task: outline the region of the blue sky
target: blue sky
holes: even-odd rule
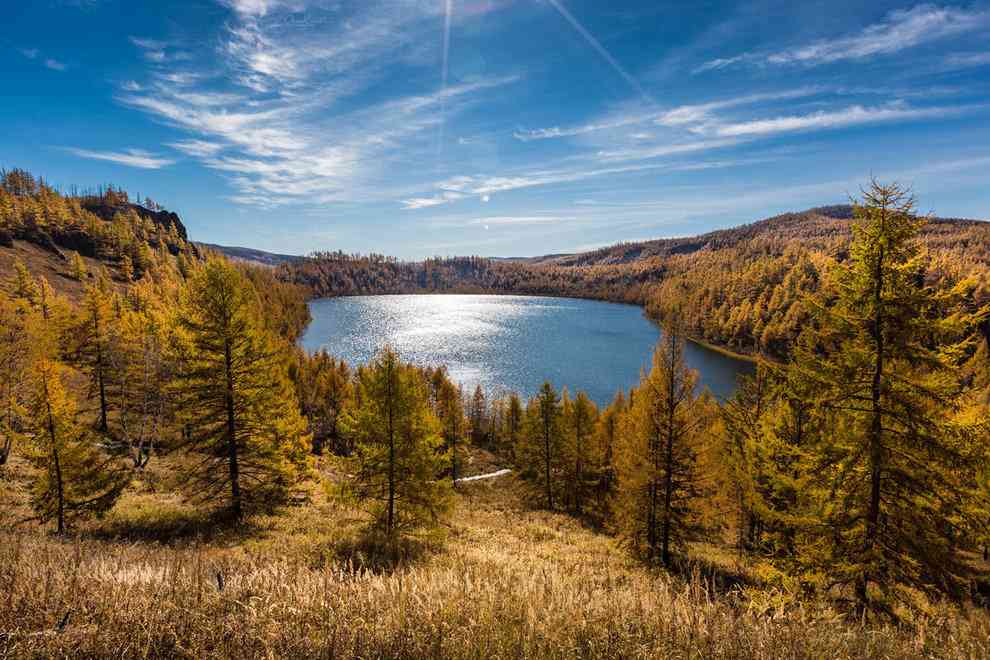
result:
[[[821,204],[842,202],[872,175],[912,185],[923,210],[946,216],[990,218],[990,3],[939,4],[853,1],[763,2],[588,0],[195,0],[180,2],[105,0],[38,0],[7,5],[1,35],[0,166],[27,168],[62,186],[113,182],[181,213],[194,239],[292,253],[329,249],[417,257],[454,254],[527,255],[580,250],[626,240],[693,234]]]

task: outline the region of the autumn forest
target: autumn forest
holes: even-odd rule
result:
[[[320,252],[273,266],[235,259],[192,241],[177,215],[111,185],[85,193],[60,191],[27,171],[13,169],[0,182],[0,655],[487,657],[826,657],[983,656],[990,647],[990,415],[990,224],[920,215],[911,191],[893,182],[868,181],[851,205],[822,207],[694,237],[621,244],[575,255],[505,259],[466,257],[403,261],[385,256]],[[415,366],[386,345],[369,364],[347,364],[329,350],[309,354],[298,346],[313,297],[425,292],[553,295],[635,303],[663,332],[637,385],[600,408],[583,392],[548,380],[535,395],[467,390],[443,368]],[[685,363],[684,346],[693,340],[742,356],[758,365],[727,401],[712,396]]]

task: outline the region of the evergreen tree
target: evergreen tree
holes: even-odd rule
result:
[[[354,484],[355,494],[372,502],[375,524],[393,542],[399,535],[428,523],[434,523],[449,507],[450,483],[438,477],[446,467],[447,458],[442,449],[443,441],[439,422],[429,403],[428,385],[422,373],[412,366],[401,362],[393,350],[385,348],[369,366],[359,372],[358,391],[358,406],[350,423],[351,432],[357,437],[357,468]]]
[[[537,469],[545,496],[547,509],[555,509],[554,498],[555,492],[558,488],[558,476],[560,468],[562,440],[561,417],[561,401],[560,396],[551,383],[547,381],[542,385],[538,394],[527,407],[526,422],[527,459],[531,469]]]
[[[128,474],[116,461],[99,451],[83,426],[78,423],[75,406],[65,391],[63,383],[63,366],[50,357],[55,348],[55,341],[47,320],[40,318],[34,322],[30,387],[27,406],[27,435],[32,439],[27,448],[27,458],[36,470],[30,484],[31,504],[39,520],[46,522],[55,519],[58,533],[62,534],[73,519],[101,515],[111,508],[129,482]]]
[[[976,479],[975,451],[967,429],[951,421],[960,390],[958,366],[970,348],[967,340],[971,317],[959,310],[959,290],[939,291],[925,284],[925,257],[916,238],[922,221],[914,216],[912,197],[896,185],[884,186],[874,181],[855,208],[854,240],[848,264],[837,268],[834,304],[819,306],[816,326],[806,330],[795,352],[792,377],[812,394],[816,426],[821,429],[808,470],[816,485],[818,525],[809,526],[803,537],[802,558],[807,566],[825,572],[833,589],[848,588],[860,610],[878,610],[892,614],[895,602],[910,599],[908,588],[931,594],[963,595],[968,572],[958,547],[959,521],[966,514],[965,499]]]
[[[585,503],[592,491],[597,473],[597,458],[593,452],[594,446],[591,441],[598,415],[597,407],[582,390],[572,401],[565,394],[562,398],[563,425],[566,438],[565,443],[567,460],[565,466],[565,481],[568,493],[569,503],[573,512],[579,515],[584,511]]]
[[[488,431],[488,415],[486,398],[480,384],[475,389],[471,400],[470,413],[471,439],[474,446],[484,446]]]
[[[70,338],[73,345],[71,352],[74,362],[88,373],[90,380],[90,398],[96,398],[98,405],[98,427],[101,432],[108,432],[109,402],[107,391],[107,384],[110,379],[109,370],[111,365],[110,352],[113,341],[112,321],[114,297],[105,274],[101,274],[95,283],[87,285],[84,298]]]
[[[506,441],[508,448],[510,458],[514,460],[518,457],[518,450],[522,435],[524,412],[523,406],[520,398],[518,394],[514,392],[509,395],[505,419]]]
[[[125,254],[121,257],[120,264],[120,270],[125,282],[131,282],[134,278],[134,264],[130,256]]]
[[[305,424],[271,336],[262,329],[259,306],[251,286],[237,269],[222,260],[211,260],[193,275],[183,292],[177,323],[185,339],[179,345],[176,389],[178,408],[188,430],[181,446],[199,457],[185,468],[185,480],[195,488],[196,498],[205,502],[224,498],[233,517],[242,517],[248,504],[270,505],[284,502],[310,472],[309,439],[305,433]]]
[[[37,284],[24,263],[19,258],[14,261],[15,272],[12,283],[13,295],[15,299],[23,300],[32,305],[35,303],[38,295],[38,289]]]
[[[761,364],[753,375],[740,377],[737,388],[731,398],[720,408],[723,424],[722,459],[725,477],[732,492],[737,516],[736,529],[737,534],[736,543],[740,549],[753,547],[759,543],[759,524],[756,500],[762,476],[759,472],[759,462],[756,455],[763,440],[762,436],[764,417],[770,405],[770,375],[767,367]]]
[[[28,358],[30,346],[27,321],[28,314],[26,309],[0,292],[0,467],[6,463],[14,446],[15,439],[22,437],[27,415],[26,409],[30,371]]]
[[[78,252],[73,252],[70,261],[72,277],[78,281],[83,282],[88,276],[87,268],[83,259]]]
[[[623,420],[623,431],[617,447],[617,498],[615,504],[619,530],[634,550],[652,559],[657,557],[669,567],[674,550],[683,550],[687,541],[696,537],[702,528],[698,508],[700,491],[697,461],[699,434],[704,418],[694,394],[697,374],[685,365],[683,353],[683,338],[674,319],[665,326],[664,336],[654,354],[652,369],[642,377]]]
[[[609,500],[613,497],[616,477],[615,464],[615,450],[620,430],[621,419],[626,409],[626,400],[623,392],[619,391],[608,406],[598,418],[595,429],[594,438],[596,445],[596,452],[601,462],[597,492],[597,506],[602,519],[610,518]]]
[[[172,321],[163,310],[156,307],[149,307],[139,311],[126,311],[118,321],[118,348],[111,353],[112,392],[116,401],[119,435],[127,449],[135,467],[140,469],[146,466],[156,448],[162,445],[171,424],[173,410],[170,383],[174,372],[167,348],[170,340]]]
[[[466,425],[464,420],[463,403],[463,394],[461,388],[445,377],[440,384],[440,388],[437,394],[437,412],[441,423],[443,439],[450,457],[450,469],[452,481],[456,484],[456,480],[461,476],[459,449]]]

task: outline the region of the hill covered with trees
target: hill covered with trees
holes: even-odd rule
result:
[[[692,237],[622,244],[582,254],[507,260],[476,257],[435,258],[411,263],[379,255],[348,255],[341,253],[319,253],[279,266],[278,277],[305,286],[315,297],[391,293],[504,293],[582,297],[643,305],[651,318],[662,322],[676,309],[690,337],[746,354],[763,354],[777,359],[786,356],[809,312],[799,302],[818,291],[830,268],[849,260],[852,237],[852,206],[832,206],[778,216],[743,226]],[[963,278],[975,279],[974,301],[990,301],[990,223],[972,220],[931,218],[918,236],[926,252],[925,280],[948,288]]]

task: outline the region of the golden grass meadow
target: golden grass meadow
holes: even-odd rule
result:
[[[570,516],[531,509],[524,483],[511,476],[461,485],[452,517],[439,533],[410,544],[396,561],[383,561],[361,540],[366,514],[338,500],[332,488],[312,494],[312,505],[290,508],[287,515],[260,516],[245,530],[214,525],[167,489],[167,459],[154,466],[107,518],[79,527],[73,536],[60,538],[17,520],[28,513],[16,479],[5,481],[3,527],[0,537],[0,657],[149,657],[576,658],[893,658],[916,657],[978,658],[990,655],[990,620],[983,611],[938,607],[901,625],[855,622],[823,604],[797,600],[751,565],[740,564],[729,547],[695,546],[691,563],[679,575],[647,567],[622,550],[610,535],[583,526]],[[16,474],[20,466],[16,456],[6,468]]]

